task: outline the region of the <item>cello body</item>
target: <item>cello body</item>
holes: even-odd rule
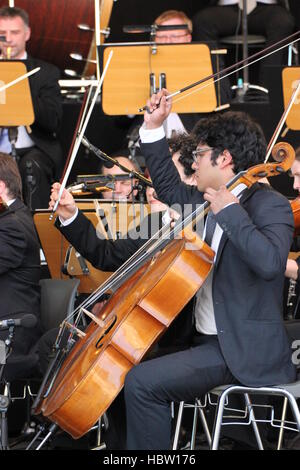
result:
[[[126,374],[134,365],[138,364],[204,282],[213,265],[214,253],[194,232],[190,232],[189,243],[185,237],[171,241],[168,246],[141,267],[113,294],[99,314],[99,324],[92,322],[85,331],[86,336],[78,340],[64,362],[57,376],[50,395],[39,405],[43,415],[57,424],[76,439],[85,434],[106,410],[123,387]]]

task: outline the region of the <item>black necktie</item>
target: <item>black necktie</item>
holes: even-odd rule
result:
[[[207,215],[206,224],[206,233],[204,242],[205,241],[210,247],[211,245],[211,244],[215,229],[216,225],[216,220],[214,215],[211,210]]]

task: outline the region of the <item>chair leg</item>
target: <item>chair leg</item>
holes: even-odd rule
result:
[[[298,432],[300,432],[300,414],[297,402],[295,398],[291,393],[286,390],[284,390],[283,393],[284,397],[288,399],[289,403],[295,419],[296,421]]]
[[[211,450],[218,450],[219,443],[221,430],[222,423],[225,404],[226,398],[227,398],[228,390],[226,390],[219,396],[218,401],[217,409],[215,418],[213,434],[211,446]]]
[[[177,450],[178,443],[180,430],[181,426],[182,419],[184,406],[184,401],[181,401],[179,405],[178,414],[177,419],[176,426],[173,443],[172,449],[175,450]]]
[[[191,438],[191,443],[190,450],[194,450],[195,448],[195,444],[197,428],[197,421],[198,417],[197,406],[197,400],[195,400],[194,410],[193,421],[192,431]]]
[[[196,400],[198,406],[198,410],[200,418],[203,428],[209,447],[211,447],[212,439],[211,435],[207,422],[205,414],[203,408],[199,399]]]
[[[286,397],[285,396],[284,400],[281,418],[281,421],[279,434],[277,446],[277,450],[281,450],[283,441],[284,431],[284,424],[286,416],[288,402],[288,398]]]
[[[107,420],[106,414],[105,413],[98,419],[97,424],[95,427],[97,432],[96,439],[96,446],[91,449],[92,450],[104,450],[106,449],[106,445],[105,442],[102,442],[102,427],[103,425],[105,429],[105,420]]]
[[[9,450],[8,437],[8,425],[7,416],[8,410],[10,403],[10,385],[6,384],[4,388],[4,394],[0,396],[0,449],[3,450]]]
[[[40,450],[43,446],[56,431],[58,428],[58,426],[54,423],[52,423],[51,426],[50,426],[47,434],[42,441],[34,450]],[[30,450],[35,442],[46,429],[46,425],[42,425],[37,433],[27,447],[26,450]]]
[[[218,449],[221,430],[223,418],[225,404],[225,400],[227,399],[228,394],[232,391],[233,387],[227,389],[220,395],[218,400],[217,411],[215,419],[213,435],[211,447],[212,450],[216,450]],[[253,418],[251,419],[253,428],[256,438],[259,449],[263,451],[263,446],[258,428],[256,423]],[[249,412],[254,417],[253,409],[251,409],[252,405],[248,394],[244,394],[247,405],[249,408]]]
[[[263,444],[261,438],[257,423],[255,420],[255,417],[251,401],[249,396],[248,393],[245,393],[244,396],[246,404],[248,408],[252,426],[256,439],[259,450],[264,450]]]

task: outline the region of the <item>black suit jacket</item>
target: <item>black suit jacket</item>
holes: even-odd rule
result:
[[[282,302],[284,275],[287,259],[292,240],[293,230],[293,216],[288,200],[267,186],[257,184],[245,191],[239,204],[230,205],[216,215],[217,222],[223,230],[213,274],[213,304],[219,341],[226,362],[233,375],[242,383],[247,385],[258,386],[289,382],[295,379],[295,369],[291,362],[291,354],[282,316]],[[176,169],[170,160],[167,142],[163,139],[153,144],[142,144],[141,148],[159,199],[168,204],[203,203],[203,195],[198,190],[181,182]]]
[[[27,208],[18,198],[9,208],[6,212],[0,214],[0,319],[16,318],[20,318],[29,313],[34,314],[39,321],[40,308],[40,291],[39,287],[40,271],[40,266],[39,245],[32,218],[30,212]],[[31,345],[33,345],[39,334],[39,322],[38,320],[36,327],[31,329],[21,327],[17,327],[13,349],[13,354],[27,354]],[[0,331],[0,340],[7,338],[7,331]]]
[[[29,78],[29,81],[35,116],[35,120],[31,127],[32,131],[30,135],[36,146],[44,153],[48,156],[53,163],[56,169],[56,178],[59,177],[62,164],[62,151],[57,136],[61,126],[63,113],[60,89],[58,82],[60,75],[58,68],[53,65],[38,59],[28,56],[27,60],[23,61],[28,71],[30,71],[40,66],[41,70]]]
[[[131,231],[123,238],[115,240],[109,240],[100,238],[92,223],[83,214],[79,209],[78,215],[72,224],[62,227],[57,218],[55,225],[80,254],[90,262],[96,268],[106,271],[115,271],[148,240],[151,236],[155,234],[161,225],[161,221],[162,213],[154,213],[145,217],[141,225]]]

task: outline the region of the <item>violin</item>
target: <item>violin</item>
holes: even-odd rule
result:
[[[294,236],[299,236],[300,234],[300,196],[299,196],[290,202],[291,206],[293,212],[294,220],[295,227]]]

